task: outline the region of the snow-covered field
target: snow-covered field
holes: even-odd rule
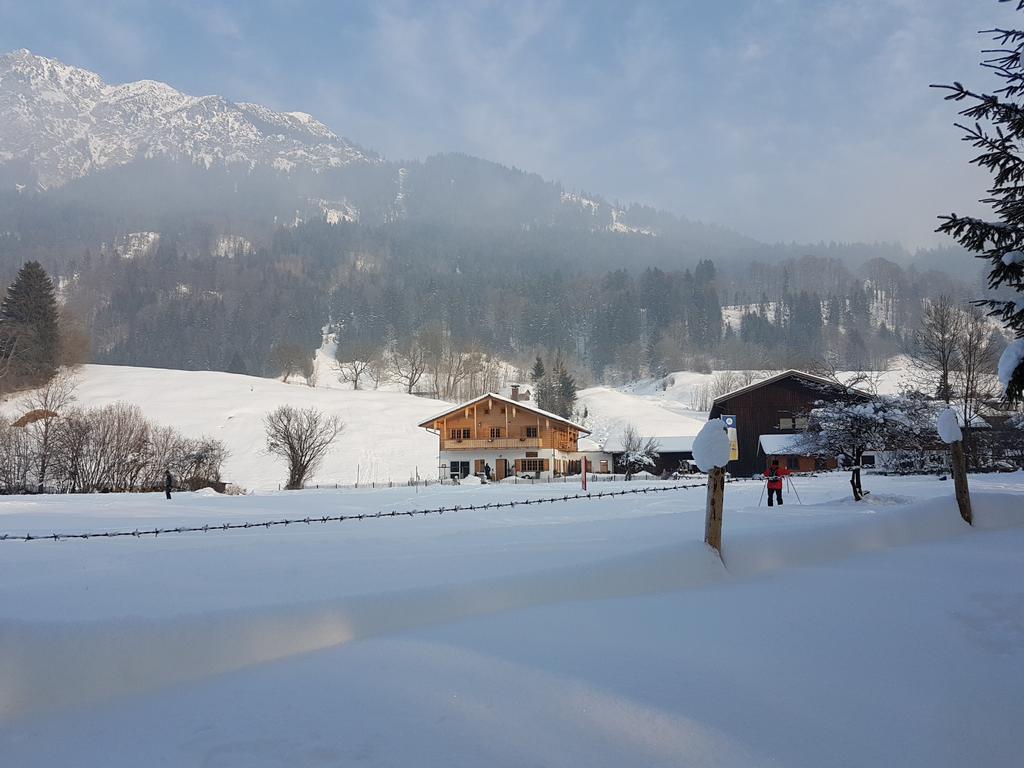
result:
[[[413,477],[437,479],[437,437],[415,425],[449,405],[441,401],[404,394],[397,385],[387,384],[378,389],[353,391],[350,384],[338,382],[332,343],[328,340],[316,356],[316,386],[220,372],[170,370],[124,366],[86,365],[78,369],[77,405],[96,408],[119,401],[138,404],[152,421],[175,427],[190,437],[211,436],[225,441],[231,453],[223,472],[224,479],[248,489],[275,490],[287,474],[283,462],[265,453],[262,415],[282,404],[317,408],[340,416],[346,428],[309,485],[404,482]],[[626,424],[633,424],[644,437],[695,436],[706,419],[706,412],[693,409],[696,388],[711,382],[715,375],[678,371],[667,377],[672,383],[662,390],[662,379],[648,379],[617,388],[596,386],[578,392],[578,410],[587,409],[587,422],[597,442],[620,436]],[[897,391],[905,370],[897,368],[880,376],[880,391]],[[0,404],[0,412],[15,418],[23,409],[22,398],[16,397]]]
[[[931,478],[867,478],[868,500],[853,504],[842,473],[795,480],[803,505],[789,494],[783,508],[758,507],[760,483],[731,483],[726,490],[724,563],[702,544],[703,488],[429,516],[114,540],[0,542],[0,754],[4,766],[333,766],[338,765],[525,766],[682,766],[1015,766],[1024,752],[1024,473],[971,477],[977,525],[970,529],[958,517],[950,483]],[[459,505],[563,495],[565,485],[314,491],[223,498],[215,495],[14,497],[0,498],[0,531],[13,533],[115,529]],[[595,490],[641,488],[639,484],[601,484]]]
[[[190,437],[209,436],[224,440],[231,453],[223,472],[224,479],[249,489],[275,489],[288,476],[284,462],[265,453],[263,415],[284,403],[303,408],[313,406],[341,418],[346,427],[310,484],[351,484],[357,482],[404,482],[416,475],[433,480],[437,477],[437,437],[415,425],[447,406],[442,402],[393,391],[365,391],[320,387],[220,372],[171,370],[123,366],[85,365],[78,370],[77,405],[97,408],[120,400],[139,405],[150,420],[177,428]],[[4,413],[18,413],[18,401],[2,405]]]

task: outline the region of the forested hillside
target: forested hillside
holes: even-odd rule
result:
[[[538,349],[561,354],[578,374],[611,381],[667,370],[798,365],[829,350],[847,367],[883,364],[918,320],[922,298],[943,293],[970,299],[982,290],[965,255],[957,253],[965,280],[928,267],[949,265],[948,251],[909,253],[897,246],[878,244],[763,245],[737,234],[638,206],[620,206],[520,171],[462,155],[442,155],[421,162],[357,164],[320,173],[233,167],[207,169],[163,160],[145,160],[96,172],[54,190],[9,192],[0,196],[0,276],[8,283],[26,260],[36,259],[53,275],[61,302],[89,333],[95,362],[278,374],[280,345],[318,348],[324,325],[363,348],[405,344],[427,331],[460,348],[525,364]]]

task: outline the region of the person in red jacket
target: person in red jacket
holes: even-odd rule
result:
[[[782,493],[784,478],[790,474],[790,470],[785,467],[781,467],[777,459],[773,459],[770,466],[764,473],[765,478],[767,478],[768,500],[768,507],[773,506],[773,495],[777,500],[779,505],[783,505]]]

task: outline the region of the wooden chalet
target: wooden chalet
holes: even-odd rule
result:
[[[555,414],[539,409],[532,405],[494,393],[487,393],[421,422],[418,426],[437,434],[439,442],[439,474],[442,479],[452,478],[461,479],[473,474],[483,477],[489,465],[492,479],[499,480],[514,474],[518,476],[547,477],[580,472],[579,438],[591,433],[584,427]]]
[[[774,457],[792,470],[805,471],[836,465],[832,459],[828,462],[790,452],[791,441],[782,436],[797,434],[807,428],[806,415],[817,401],[834,401],[850,397],[868,399],[867,393],[849,390],[828,379],[798,370],[789,370],[717,397],[709,414],[709,418],[719,418],[728,414],[736,417],[737,441],[739,458],[729,462],[727,470],[734,475],[743,476],[762,473]]]

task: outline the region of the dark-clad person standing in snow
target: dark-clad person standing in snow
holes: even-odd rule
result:
[[[168,468],[165,475],[165,489],[166,499],[169,500],[171,499],[171,493],[173,482],[173,478],[171,473]]]

